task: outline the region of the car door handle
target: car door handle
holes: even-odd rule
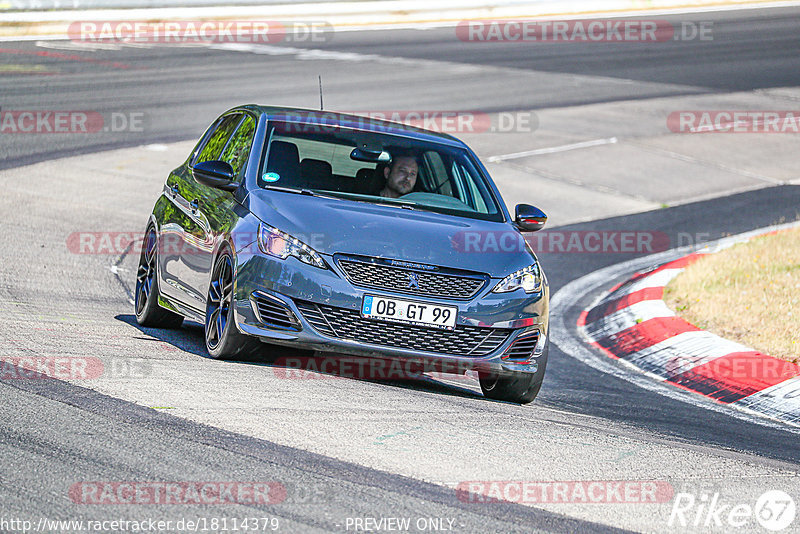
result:
[[[197,199],[195,199],[191,201],[190,206],[193,213],[197,211],[199,208],[199,200]]]

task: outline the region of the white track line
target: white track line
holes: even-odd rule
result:
[[[747,408],[754,409],[777,418],[792,413],[795,417],[800,409],[800,377],[795,377],[774,385],[737,401],[733,404]]]
[[[486,159],[489,162],[494,163],[509,160],[533,156],[556,153],[591,147],[618,143],[616,136],[611,138],[599,139],[576,143],[546,148],[536,149],[502,155],[492,156]]]

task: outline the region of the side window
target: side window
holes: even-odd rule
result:
[[[223,118],[217,118],[207,129],[196,145],[192,151],[191,156],[190,164],[193,166],[199,154],[205,146],[208,140],[213,134],[222,122]]]
[[[233,114],[223,118],[221,123],[208,139],[205,145],[200,151],[192,164],[194,164],[205,161],[218,160],[231,135],[242,118],[242,114]]]
[[[437,193],[449,196],[454,196],[446,167],[439,153],[434,151],[429,151],[424,153],[423,162],[423,168],[429,170],[429,174],[432,178],[432,182],[429,187],[430,192]]]
[[[225,147],[219,159],[230,164],[234,171],[234,176],[240,181],[244,174],[251,149],[256,126],[255,118],[246,114],[244,119]]]
[[[453,161],[452,170],[456,187],[458,191],[458,198],[473,209],[480,213],[496,213],[496,209],[490,203],[491,193],[484,182],[479,178],[477,169],[469,163],[469,160],[461,158]]]
[[[471,197],[472,197],[474,205],[470,206],[480,213],[486,213],[488,212],[486,204],[474,180],[470,179],[467,185]]]
[[[466,194],[464,190],[464,178],[461,173],[461,169],[454,160],[451,166],[451,170],[453,178],[455,189],[453,196],[457,198],[466,204],[469,204]]]

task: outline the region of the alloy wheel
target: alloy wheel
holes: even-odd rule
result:
[[[207,347],[213,350],[218,346],[225,331],[230,314],[233,281],[232,262],[230,257],[226,254],[219,259],[215,270],[215,274],[209,287],[206,314],[206,326],[205,331]]]

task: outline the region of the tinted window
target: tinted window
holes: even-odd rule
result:
[[[210,136],[205,144],[200,150],[193,164],[206,161],[218,160],[230,137],[240,122],[242,115],[240,114],[233,114],[223,117],[218,126]]]
[[[244,119],[225,147],[219,159],[228,163],[232,166],[235,175],[238,181],[242,178],[246,169],[247,162],[251,149],[256,126],[256,121],[251,115],[245,115]]]

